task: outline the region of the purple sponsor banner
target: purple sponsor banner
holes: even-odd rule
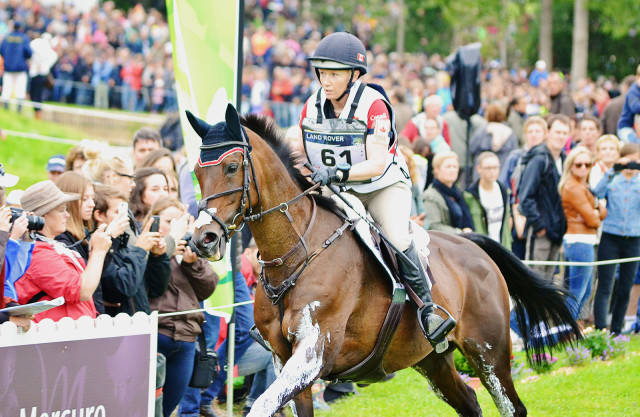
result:
[[[83,340],[0,347],[0,417],[147,417],[149,413],[149,360],[151,335],[145,334]]]

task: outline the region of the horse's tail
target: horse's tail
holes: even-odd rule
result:
[[[527,356],[530,362],[540,363],[546,350],[558,344],[562,345],[573,340],[581,337],[581,332],[565,301],[569,293],[556,285],[552,281],[543,277],[529,268],[510,251],[494,240],[486,236],[473,233],[460,235],[476,244],[487,253],[490,258],[495,262],[505,279],[510,294],[515,304],[516,317]]]

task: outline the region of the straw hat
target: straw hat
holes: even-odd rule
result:
[[[80,200],[81,194],[71,194],[63,193],[51,180],[47,180],[35,184],[27,188],[21,198],[21,205],[24,210],[34,212],[34,215],[43,216],[55,208],[70,201]]]

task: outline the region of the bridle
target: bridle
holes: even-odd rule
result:
[[[248,136],[244,128],[241,129],[244,141],[227,141],[209,145],[201,145],[199,150],[209,150],[218,148],[232,146],[243,148],[243,159],[242,163],[243,175],[243,185],[238,187],[208,196],[200,201],[198,205],[198,212],[205,211],[222,229],[227,242],[236,231],[242,230],[246,222],[260,220],[266,215],[277,210],[283,213],[293,222],[288,212],[288,208],[290,204],[307,195],[311,192],[319,188],[320,184],[316,184],[290,200],[279,204],[267,210],[263,211],[261,205],[261,195],[257,182],[255,169],[251,155],[252,147],[249,142]],[[207,207],[209,201],[229,195],[237,193],[242,192],[240,207],[239,211],[234,215],[230,225],[228,225]],[[257,196],[257,206],[260,207],[259,212],[254,213],[250,190],[252,180],[253,181]],[[305,247],[304,237],[300,236]],[[314,214],[313,218],[315,218],[315,200],[314,203]],[[313,225],[313,220],[309,228]]]
[[[208,150],[231,146],[241,147],[244,155],[242,163],[243,171],[243,185],[235,188],[208,196],[200,201],[198,205],[198,212],[203,211],[219,224],[223,231],[225,240],[228,241],[235,231],[240,231],[244,226],[245,218],[253,216],[253,206],[250,193],[251,180],[256,184],[257,202],[260,206],[261,196],[257,184],[255,170],[251,156],[251,146],[244,128],[241,128],[244,140],[240,141],[227,141],[209,145],[201,145],[199,150]],[[218,217],[216,213],[209,210],[208,205],[208,201],[236,193],[242,191],[240,210],[233,217],[231,224],[227,225]],[[239,218],[241,222],[237,225]]]

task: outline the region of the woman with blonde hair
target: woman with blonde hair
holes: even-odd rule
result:
[[[94,182],[118,187],[128,198],[135,185],[135,177],[133,168],[129,160],[113,154],[97,145],[85,147],[84,153],[87,159],[87,161],[83,169],[84,174]]]
[[[604,176],[607,171],[611,168],[620,157],[620,152],[621,142],[614,134],[607,134],[600,137],[595,144],[595,163],[590,173],[588,181],[590,187],[594,189],[598,183]]]
[[[586,147],[578,146],[572,150],[566,159],[562,176],[558,186],[567,223],[567,230],[563,239],[565,259],[570,262],[583,262],[588,263],[594,261],[594,247],[597,242],[597,230],[607,213],[604,204],[600,203],[590,190],[587,181],[593,162],[593,157],[591,153]],[[592,294],[593,265],[577,266],[569,266],[568,281],[569,292],[574,296],[567,299],[568,306],[573,315],[577,319],[583,306]]]
[[[473,231],[473,219],[461,191],[455,184],[459,174],[459,161],[456,153],[450,151],[436,154],[433,159],[434,181],[423,194],[423,200],[429,225],[429,229],[442,231],[454,234]]]

